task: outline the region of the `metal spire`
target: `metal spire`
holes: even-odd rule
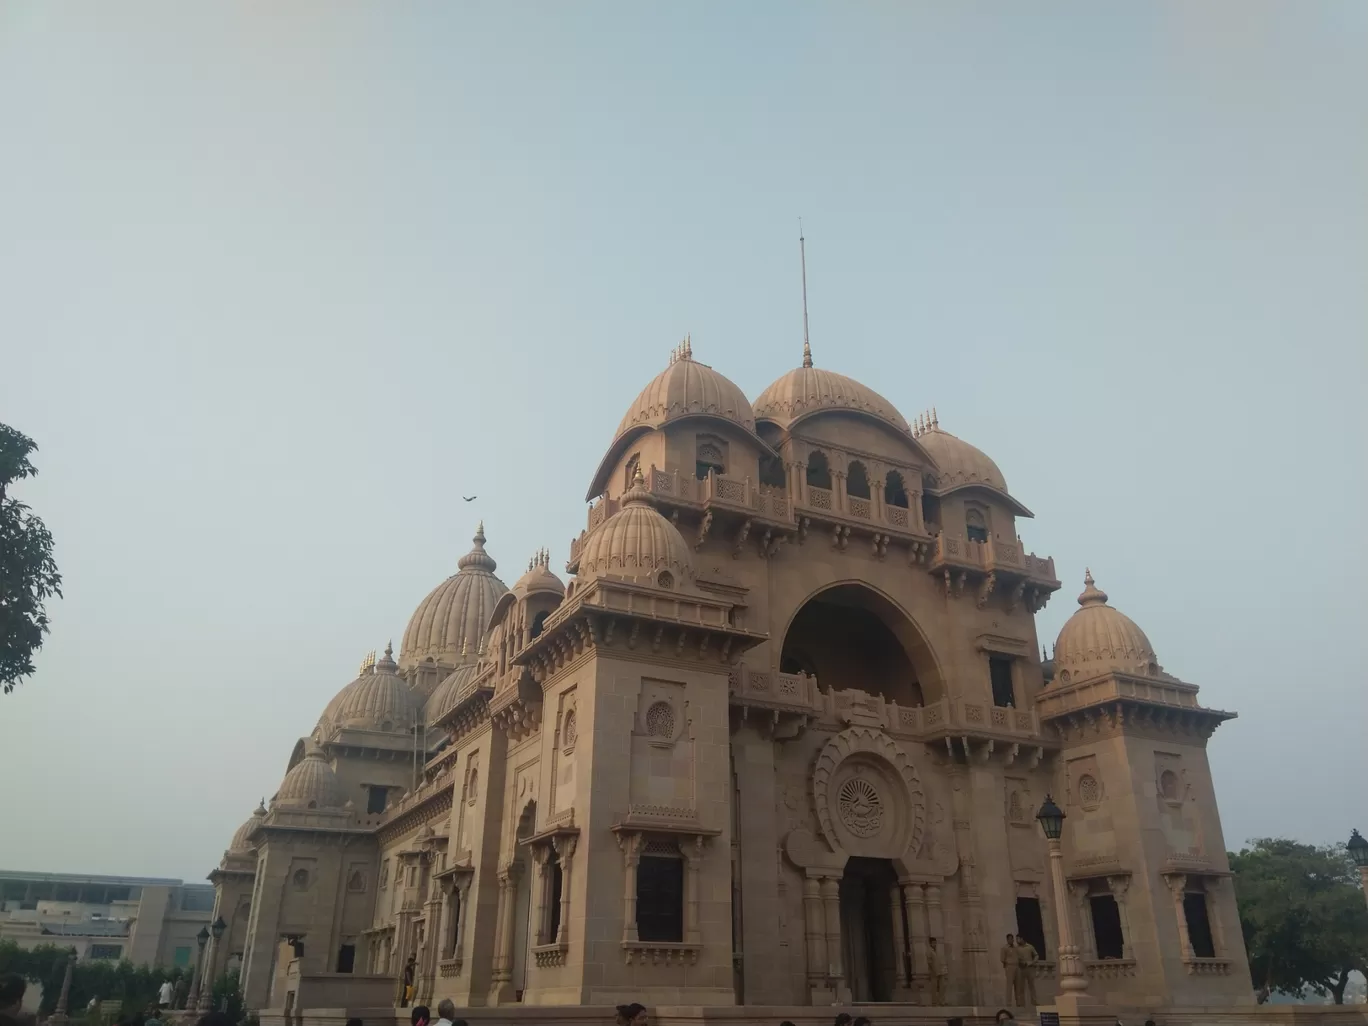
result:
[[[805,254],[805,241],[802,229],[801,218],[799,218],[800,238],[800,257],[802,281],[803,319],[804,340],[803,347],[803,358],[802,367],[811,368],[813,364],[809,336],[808,309],[806,287]]]

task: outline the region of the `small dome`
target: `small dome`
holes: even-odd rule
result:
[[[1127,616],[1107,604],[1108,596],[1096,586],[1090,571],[1085,574],[1085,589],[1077,600],[1081,608],[1073,614],[1060,631],[1053,654],[1053,665],[1056,681],[1063,683],[1110,671],[1142,676],[1163,676],[1152,645],[1142,630]]]
[[[670,364],[646,386],[632,403],[619,425],[615,439],[638,427],[658,428],[674,420],[689,416],[713,416],[733,422],[752,434],[755,430],[755,414],[748,399],[739,387],[711,367],[693,360],[691,341],[687,341],[672,354]]]
[[[476,663],[472,662],[457,668],[445,677],[425,703],[423,711],[423,722],[429,725],[435,724],[455,706],[465,685],[477,675],[479,667]]]
[[[518,595],[523,597],[538,593],[551,594],[563,597],[566,589],[564,584],[549,568],[549,552],[543,548],[530,560],[527,572],[516,582],[511,590]]]
[[[577,562],[577,576],[584,581],[603,576],[614,576],[672,589],[693,579],[690,549],[676,528],[651,506],[639,467],[632,488],[624,495],[622,508],[591,533],[585,541]]]
[[[916,438],[937,463],[937,489],[947,490],[968,485],[981,485],[1007,494],[1005,478],[993,460],[976,447],[939,427],[938,417],[933,414],[918,419]]]
[[[357,678],[343,688],[330,702],[320,718],[319,727],[324,733],[334,729],[344,728],[404,733],[410,733],[417,720],[422,700],[398,674],[398,668],[392,658],[392,646],[387,646],[383,657],[377,662],[372,654]]]
[[[341,809],[346,805],[346,796],[341,783],[318,747],[310,747],[303,759],[288,772],[273,800],[272,808]]]
[[[754,403],[755,414],[758,419],[772,421],[785,429],[810,416],[823,411],[848,411],[872,417],[905,434],[910,434],[911,430],[906,420],[889,401],[871,389],[846,376],[812,365],[810,349],[805,345],[803,365],[785,374],[764,390]]]
[[[247,853],[255,849],[256,845],[250,840],[250,836],[260,824],[266,815],[266,809],[263,801],[259,805],[250,818],[239,827],[233,836],[228,849],[230,853],[238,854]]]
[[[482,522],[473,540],[475,547],[458,561],[458,573],[448,578],[425,597],[411,617],[403,636],[399,666],[404,670],[430,659],[451,667],[462,661],[463,656],[472,657],[479,651],[480,642],[496,602],[508,589],[494,574],[497,564],[484,550],[485,537]]]

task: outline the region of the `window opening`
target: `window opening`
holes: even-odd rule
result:
[[[1214,942],[1209,916],[1206,894],[1202,892],[1189,892],[1184,895],[1183,906],[1188,929],[1189,940],[1194,956],[1200,958],[1216,958]]]
[[[367,815],[377,815],[383,813],[386,807],[388,787],[377,785],[367,785]]]
[[[829,463],[825,453],[818,451],[813,451],[809,456],[806,469],[806,482],[808,486],[826,489],[832,489],[832,480]]]
[[[355,945],[350,943],[345,943],[340,946],[338,954],[336,973],[352,973],[354,968],[355,954]]]
[[[847,474],[846,491],[848,496],[867,499],[871,497],[870,486],[866,469],[861,461],[853,461],[848,465]]]
[[[1040,958],[1045,959],[1047,955],[1042,913],[1039,899],[1034,897],[1017,897],[1016,904],[1017,933],[1035,948]]]
[[[650,942],[683,942],[683,914],[684,864],[682,858],[663,855],[641,855],[637,872],[637,930],[639,940]]]
[[[890,471],[886,478],[884,492],[884,500],[886,505],[904,508],[908,508],[909,502],[905,486],[901,474],[896,471]]]
[[[966,534],[969,541],[973,542],[984,543],[988,542],[988,533],[985,519],[981,511],[971,508],[966,511]]]
[[[1089,900],[1097,958],[1102,959],[1124,959],[1124,945],[1119,907],[1114,896],[1110,894],[1091,896]]]
[[[989,665],[993,704],[999,707],[1015,707],[1012,664],[1012,659],[999,656],[989,656]]]
[[[725,473],[725,465],[722,447],[715,442],[699,440],[696,451],[696,476],[698,480],[705,480],[712,472],[720,476]]]

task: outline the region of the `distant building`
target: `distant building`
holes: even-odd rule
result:
[[[0,871],[0,940],[13,940],[26,949],[49,943],[74,947],[80,960],[128,960],[136,964],[188,968],[195,962],[198,930],[210,923],[215,889],[209,884],[188,884],[176,879]]]

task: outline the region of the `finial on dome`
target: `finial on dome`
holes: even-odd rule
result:
[[[813,362],[811,349],[809,341],[805,339],[804,344],[802,366],[805,368],[812,368]]]
[[[686,337],[683,346],[683,358],[686,360],[692,360],[691,333],[686,333]]]
[[[473,549],[456,562],[459,570],[473,568],[493,573],[497,567],[496,561],[483,550],[486,539],[482,518],[478,524],[476,532],[473,538]]]
[[[622,502],[624,506],[631,504],[649,503],[650,495],[646,487],[644,475],[639,464],[634,468],[635,470],[630,489],[623,496]]]
[[[254,816],[263,817],[266,815],[267,811],[265,803],[264,796],[262,796],[257,807],[254,811]]]
[[[384,654],[387,660],[392,660],[393,651],[392,644],[392,638],[386,642],[387,643]]]
[[[372,649],[363,659],[359,671],[359,675],[366,674],[372,670],[376,662],[376,653]]]
[[[1102,605],[1106,604],[1108,597],[1106,593],[1095,586],[1095,582],[1089,568],[1085,568],[1085,588],[1077,599],[1079,606]]]

